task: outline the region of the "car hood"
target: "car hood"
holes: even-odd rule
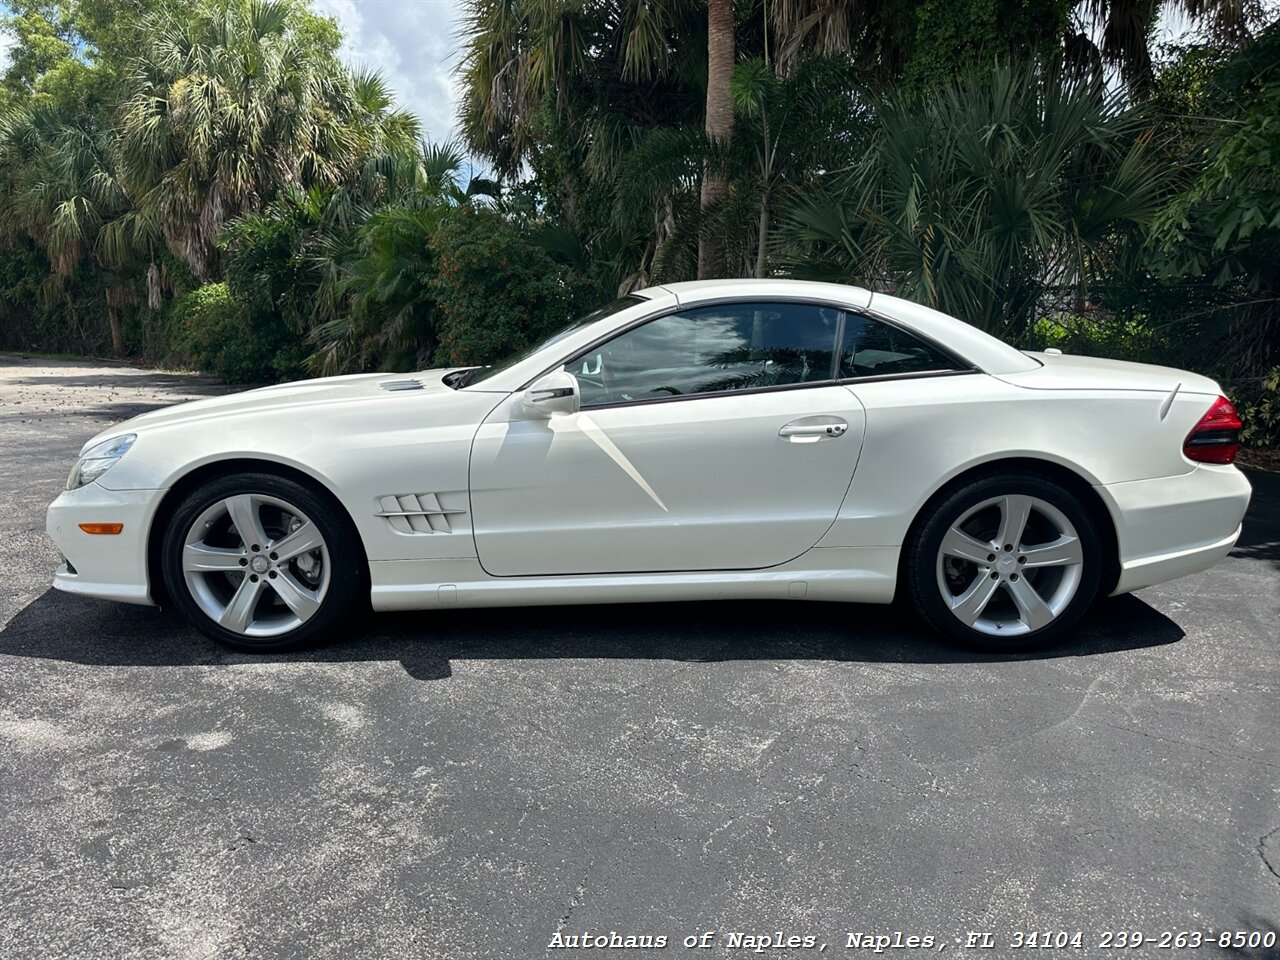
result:
[[[1052,390],[1134,390],[1169,393],[1177,388],[1179,392],[1216,395],[1221,393],[1221,387],[1210,378],[1184,370],[1147,364],[1082,356],[1028,352],[1029,356],[1042,363],[1037,370],[999,375],[999,379],[1026,388]]]
[[[172,426],[222,418],[272,412],[284,409],[354,403],[375,403],[424,394],[455,395],[456,391],[443,383],[443,377],[458,367],[402,374],[388,373],[347,375],[303,380],[177,404],[139,415],[100,433],[85,444],[85,449],[105,438],[140,429]]]

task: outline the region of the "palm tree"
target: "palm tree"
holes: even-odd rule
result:
[[[710,143],[721,150],[728,150],[732,142],[734,123],[732,88],[735,52],[733,0],[708,0],[708,64],[705,121],[705,132]],[[698,258],[698,275],[699,279],[721,276],[724,270],[723,252],[714,231],[703,229],[700,234]],[[723,200],[728,188],[727,176],[709,160],[704,165],[699,208],[705,216]]]
[[[52,273],[45,285],[46,296],[66,298],[74,310],[74,295],[68,287],[69,280],[86,260],[99,268],[105,280],[102,289],[113,354],[120,356],[125,350],[122,313],[146,298],[154,302],[168,282],[164,270],[156,261],[156,240],[135,217],[115,171],[115,131],[84,120],[73,125],[52,109],[17,108],[0,117],[0,170],[5,170],[3,214],[0,218],[0,232],[25,234],[45,248]]]
[[[502,176],[515,177],[537,142],[538,111],[550,100],[558,113],[572,109],[574,79],[587,72],[590,58],[600,42],[602,16],[586,4],[549,0],[468,0],[462,30],[466,37],[461,69],[465,90],[461,111],[462,126],[472,149],[489,158]]]
[[[397,177],[420,186],[423,176],[416,119],[397,109],[385,82],[374,73],[352,73],[338,63],[327,35],[304,5],[293,0],[219,0],[190,9],[147,0],[115,26],[96,7],[83,22],[88,63],[61,56],[78,79],[15,99],[0,112],[0,234],[28,236],[44,249],[51,267],[46,293],[65,298],[73,312],[79,294],[101,295],[115,353],[124,351],[124,314],[143,303],[157,309],[171,289],[170,267],[199,281],[217,276],[219,238],[227,222],[242,212],[260,209],[286,188],[352,188],[370,202],[395,191]]]
[[[1063,39],[1068,56],[1081,67],[1102,59],[1117,65],[1129,89],[1143,97],[1151,92],[1154,78],[1151,43],[1155,28],[1162,15],[1177,14],[1206,29],[1216,41],[1234,46],[1248,39],[1256,25],[1266,18],[1261,4],[1248,0],[1083,0],[1075,14],[1076,24]],[[881,0],[769,0],[767,8],[777,66],[784,73],[806,48],[820,53],[855,52],[863,72],[881,82],[900,77],[919,38],[913,35],[913,18],[903,17],[901,6]]]
[[[147,20],[142,34],[152,39],[147,48],[129,62],[124,81],[128,92],[120,109],[120,177],[141,218],[158,227],[174,253],[201,279],[216,274],[217,240],[225,224],[240,213],[259,209],[286,187],[337,186],[360,174],[366,159],[409,149],[417,142],[417,124],[409,115],[393,110],[390,94],[376,75],[348,73],[327,50],[317,48],[297,28],[297,6],[272,0],[225,0],[221,7],[182,16],[166,11]]]
[[[970,76],[918,97],[894,94],[878,105],[876,130],[864,157],[794,203],[785,223],[783,264],[795,275],[862,283],[874,288],[895,290],[997,334],[1021,341],[1047,295],[1064,289],[1079,298],[1110,262],[1133,251],[1161,204],[1174,175],[1149,143],[1145,114],[1096,78],[1069,77],[1034,66],[1015,68],[1005,66],[985,77]]]
[[[580,158],[592,148],[595,136],[635,124],[648,130],[701,111],[691,100],[703,100],[706,62],[702,49],[708,18],[693,4],[654,3],[649,0],[598,0],[592,3],[557,0],[468,0],[462,30],[465,37],[461,73],[465,85],[460,120],[469,149],[489,160],[503,179],[519,178],[554,141],[564,141]],[[579,184],[571,174],[564,185],[571,193]]]
[[[733,77],[733,99],[740,119],[737,134],[734,192],[740,195],[740,204],[750,216],[750,222],[724,223],[722,235],[750,237],[754,231],[755,248],[743,272],[756,277],[767,276],[770,235],[777,198],[786,188],[801,189],[823,170],[836,169],[848,165],[867,125],[866,108],[860,104],[850,63],[846,58],[806,56],[794,62],[788,73],[780,77],[761,58],[740,62]]]
[[[496,186],[480,177],[464,181],[465,155],[455,144],[424,144],[412,158],[398,156],[372,163],[380,169],[376,182],[361,181],[339,187],[286,188],[260,211],[243,214],[227,224],[222,244],[228,285],[237,300],[259,315],[270,315],[317,348],[306,363],[315,373],[338,373],[378,366],[395,369],[426,361],[435,348],[435,314],[430,287],[435,273],[431,239],[451,210],[472,203],[487,203]]]
[[[467,38],[463,67],[466,93],[461,111],[469,145],[492,161],[500,174],[511,179],[522,171],[550,127],[569,135],[571,150],[595,155],[597,170],[604,152],[616,167],[618,156],[644,139],[650,131],[688,120],[689,86],[701,86],[707,139],[724,151],[732,141],[733,107],[730,87],[735,53],[733,0],[709,0],[702,25],[690,23],[691,4],[653,4],[644,0],[616,0],[595,4],[572,4],[557,0],[470,0],[463,30]],[[709,213],[725,194],[728,179],[708,158],[703,164],[700,208]],[[700,275],[715,275],[723,269],[713,230],[702,231],[698,258]],[[564,171],[565,204],[571,218],[576,218],[582,183],[574,170]],[[695,64],[691,42],[701,28],[707,31],[705,60]]]
[[[1154,73],[1150,44],[1153,31],[1162,13],[1180,13],[1204,26],[1219,41],[1237,43],[1247,38],[1250,7],[1248,0],[1087,0],[1083,9],[1095,30],[1101,32],[1101,43],[1096,46],[1103,58],[1118,65],[1125,82],[1134,92],[1144,96],[1152,92]]]
[[[771,0],[766,6],[766,39],[764,60],[773,63],[780,72],[786,72],[805,47],[821,54],[847,53],[860,36],[868,32],[863,26],[876,18],[883,2],[855,3],[846,0]],[[770,35],[774,38],[771,55],[768,40]],[[885,32],[884,37],[887,42],[889,34]]]

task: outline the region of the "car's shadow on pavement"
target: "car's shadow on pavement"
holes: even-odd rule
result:
[[[0,654],[112,666],[213,665],[278,661],[326,663],[399,660],[410,675],[424,681],[449,678],[451,660],[656,659],[686,661],[791,660],[885,663],[941,663],[1076,657],[1176,643],[1185,634],[1174,622],[1138,598],[1127,596],[1101,602],[1064,643],[1029,654],[996,656],[949,647],[899,608],[872,605],[776,601],[677,603],[436,611],[373,616],[327,646],[285,654],[247,655],[229,651],[192,630],[175,612],[94,601],[49,590],[15,615],[0,634]]]
[[[1270,561],[1275,567],[1280,568],[1280,474],[1257,471],[1248,471],[1247,475],[1253,487],[1253,495],[1240,537],[1232,551],[1232,556]]]

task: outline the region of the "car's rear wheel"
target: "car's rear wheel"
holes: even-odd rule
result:
[[[982,477],[961,486],[942,498],[918,526],[906,557],[904,571],[909,597],[924,620],[949,638],[967,646],[992,651],[1026,650],[1046,645],[1070,629],[1086,611],[1098,591],[1103,557],[1100,537],[1090,513],[1071,491],[1045,477],[1028,474]]]
[[[347,518],[327,498],[292,480],[267,474],[242,474],[215,479],[188,496],[171,516],[162,544],[163,572],[170,597],[196,627],[214,639],[241,650],[261,652],[282,650],[317,642],[333,630],[351,610],[363,579],[362,556]]]

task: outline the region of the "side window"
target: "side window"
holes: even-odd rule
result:
[[[761,302],[731,304],[696,308],[665,316],[628,331],[570,361],[565,368],[580,380],[583,406],[590,406],[831,380],[839,310],[811,305]]]
[[[846,319],[845,333],[840,358],[840,378],[890,375],[961,369],[954,360],[916,337],[889,324],[850,312]]]

